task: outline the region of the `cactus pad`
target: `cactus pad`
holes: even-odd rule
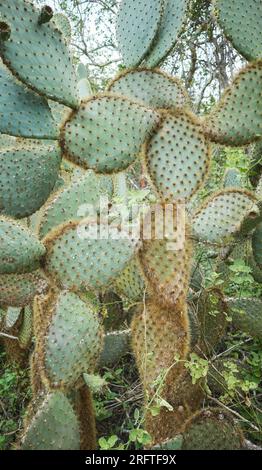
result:
[[[32,419],[25,432],[21,445],[22,450],[80,450],[80,438],[78,421],[71,405],[66,397],[60,392],[56,392],[48,395],[40,406],[36,414]]]
[[[130,336],[130,330],[125,330],[123,331],[119,331],[107,333],[104,337],[104,347],[99,360],[99,367],[110,367],[115,365],[129,350]]]
[[[124,268],[134,255],[138,248],[138,242],[130,237],[127,233],[112,225],[108,226],[101,223],[97,225],[95,222],[90,222],[90,219],[83,219],[81,222],[75,221],[60,226],[52,231],[43,241],[47,249],[46,264],[45,268],[48,274],[61,286],[65,288],[76,288],[85,287],[92,290],[98,290],[108,287]]]
[[[234,327],[238,329],[255,338],[262,340],[262,303],[260,299],[256,298],[243,298],[237,299],[231,298],[233,299],[227,299],[227,303],[229,308],[229,313],[231,314]]]
[[[143,69],[134,69],[121,73],[109,86],[109,91],[141,102],[146,106],[154,108],[181,108],[189,103],[189,98],[180,80],[174,77],[170,76],[159,70]]]
[[[262,59],[249,65],[240,72],[233,82],[232,86],[227,89],[218,104],[206,118],[203,123],[204,124],[205,132],[210,140],[225,145],[239,146],[247,144],[257,140],[262,137],[262,121],[261,117],[262,111],[261,93],[262,83]]]
[[[79,422],[80,428],[80,450],[97,450],[96,431],[96,419],[92,396],[89,388],[85,384],[75,390],[71,393],[73,401],[73,406],[77,416]]]
[[[193,233],[196,238],[202,241],[221,245],[229,243],[236,236],[240,234],[243,227],[250,224],[252,226],[259,216],[259,209],[256,203],[256,198],[250,193],[244,190],[232,190],[223,191],[215,194],[208,199],[195,215],[193,221]]]
[[[75,220],[90,216],[95,216],[100,207],[100,198],[106,195],[110,201],[113,193],[113,185],[111,177],[97,175],[92,171],[88,171],[85,175],[73,182],[67,187],[58,191],[52,196],[43,209],[41,218],[38,229],[39,235],[41,238],[47,235],[50,230],[56,226],[71,220]],[[88,212],[91,208],[93,213],[89,214]]]
[[[8,69],[0,62],[0,132],[19,137],[43,139],[53,139],[58,137],[58,131],[47,102],[45,99],[28,89],[14,77]]]
[[[175,45],[179,34],[182,28],[188,3],[188,0],[166,0],[165,2],[164,11],[161,20],[160,26],[157,32],[153,46],[146,57],[145,62],[148,67],[154,67],[164,60],[169,53]]]
[[[243,437],[241,431],[234,423],[234,421],[231,415],[223,410],[210,408],[199,412],[192,416],[185,424],[183,431],[183,441],[182,450],[240,450],[243,445]]]
[[[98,314],[92,305],[82,301],[76,294],[69,292],[63,291],[54,296],[50,302],[49,298],[47,307],[44,301],[37,300],[38,306],[46,317],[47,328],[43,335],[41,347],[44,358],[44,372],[48,380],[52,387],[72,386],[81,375],[84,372],[92,373],[102,349],[102,335],[101,326],[98,318]]]
[[[114,284],[114,290],[122,297],[130,301],[136,302],[142,300],[146,288],[142,270],[139,262],[137,258],[133,258],[121,274],[116,280]]]
[[[122,0],[118,14],[116,29],[116,34],[119,48],[125,65],[130,67],[139,65],[151,47],[159,27],[164,4],[163,0]]]
[[[223,295],[218,289],[210,289],[208,290],[203,290],[197,301],[197,315],[200,332],[199,347],[201,351],[207,355],[213,354],[214,350],[218,345],[226,333],[226,329],[228,324],[227,319],[227,305],[224,300]]]
[[[159,127],[153,135],[147,142],[145,146],[145,153],[146,167],[152,181],[157,190],[162,201],[174,203],[177,200],[183,200],[192,196],[199,188],[203,182],[204,178],[208,171],[210,159],[209,147],[198,123],[195,117],[188,113],[183,111],[177,111],[174,115],[166,114]]]
[[[22,316],[22,323],[20,328],[18,337],[19,339],[19,346],[23,349],[27,349],[29,346],[31,341],[33,330],[33,317],[31,307],[27,306],[23,309]]]
[[[15,147],[2,150],[0,150],[0,213],[16,218],[23,218],[29,216],[38,210],[45,202],[53,189],[57,179],[61,161],[60,151],[57,145],[37,144],[33,142],[31,144],[18,142]]]
[[[152,238],[149,240],[144,240],[143,245],[139,253],[140,262],[145,276],[149,284],[149,288],[153,289],[154,293],[158,295],[158,302],[164,306],[168,305],[173,306],[181,297],[185,298],[187,291],[189,282],[191,263],[191,244],[187,235],[186,236],[183,245],[179,246],[175,244],[179,239],[174,238],[170,239],[165,236],[163,239],[158,239],[157,233],[154,233],[154,226],[152,223]],[[181,236],[185,237],[184,230]],[[180,237],[178,232],[177,237]]]
[[[23,273],[32,271],[38,268],[41,259],[45,253],[45,246],[37,239],[33,233],[23,226],[10,219],[4,217],[0,217],[0,244],[1,248],[0,257],[0,274],[4,274]]]
[[[31,302],[35,296],[45,293],[48,287],[47,281],[39,271],[36,271],[32,273],[22,274],[10,274],[0,275],[0,305],[19,307],[23,307]]]
[[[190,343],[189,323],[188,322],[187,309],[185,305],[177,308],[168,309],[160,308],[156,303],[155,299],[139,308],[133,319],[131,327],[132,331],[132,345],[141,379],[147,394],[152,397],[159,386],[161,376],[163,381],[162,389],[158,391],[162,398],[172,401],[175,397],[175,384],[183,369],[183,360],[185,360],[189,351]]]
[[[11,31],[10,39],[0,43],[0,54],[4,62],[11,71],[24,83],[41,94],[69,106],[76,107],[78,103],[76,83],[76,77],[72,60],[61,34],[51,21],[47,23],[38,25],[39,12],[32,3],[25,0],[12,0],[12,2],[1,2],[0,9],[1,19],[10,25]]]
[[[182,437],[183,436],[179,435],[169,440],[165,440],[165,441],[155,445],[153,448],[153,450],[175,450],[179,450],[181,449],[182,441]]]
[[[92,91],[91,85],[88,79],[86,78],[82,79],[78,82],[78,92],[80,100],[85,100],[93,94]]]
[[[262,223],[260,223],[254,232],[252,239],[252,248],[254,259],[259,268],[262,269]]]
[[[223,183],[224,188],[235,188],[240,187],[240,188],[244,186],[243,183],[241,173],[237,168],[228,168],[225,173],[224,176],[224,185]]]
[[[248,60],[254,60],[262,57],[262,50],[261,46],[262,42],[262,32],[261,28],[262,12],[262,5],[260,0],[216,0],[215,4],[217,13],[218,21],[226,36],[232,43],[236,50]]]
[[[8,330],[14,327],[17,322],[19,319],[21,313],[21,309],[20,308],[12,307],[8,307],[5,317],[5,328]]]
[[[62,36],[66,44],[70,44],[72,36],[72,30],[69,18],[65,15],[61,13],[55,13],[53,16],[52,21],[55,26],[62,34]]]
[[[120,171],[125,169],[134,162],[142,144],[157,123],[159,117],[157,113],[138,104],[130,101],[125,98],[110,94],[97,97],[93,97],[85,102],[82,102],[78,111],[71,114],[65,123],[62,132],[61,140],[65,156],[74,162],[85,168],[90,168],[100,173],[110,173]]]

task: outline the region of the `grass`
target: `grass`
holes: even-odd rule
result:
[[[6,450],[11,448],[22,429],[22,423],[24,414],[31,397],[29,374],[29,369],[21,369],[15,365],[8,363],[4,352],[0,348],[0,431],[0,450]]]

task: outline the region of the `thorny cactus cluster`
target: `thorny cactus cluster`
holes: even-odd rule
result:
[[[82,65],[76,71],[69,47],[71,33],[69,21],[62,15],[53,13],[49,6],[39,10],[28,0],[0,1],[0,123],[1,139],[0,162],[0,297],[2,338],[8,352],[18,360],[26,360],[30,349],[31,378],[33,394],[18,445],[21,449],[94,449],[97,443],[91,392],[84,383],[83,374],[92,374],[97,366],[112,363],[126,350],[130,331],[103,330],[100,312],[104,296],[110,290],[138,305],[131,322],[132,345],[144,390],[145,425],[156,448],[172,448],[172,438],[183,433],[183,448],[239,449],[243,444],[243,437],[231,417],[219,409],[200,410],[205,391],[201,381],[194,385],[184,364],[190,352],[195,351],[208,355],[224,334],[226,328],[224,310],[231,309],[236,326],[261,338],[261,301],[224,299],[221,292],[206,292],[198,301],[198,315],[192,305],[189,287],[195,243],[230,248],[253,241],[249,254],[256,279],[262,280],[261,242],[262,238],[261,189],[255,194],[240,188],[238,175],[233,172],[226,175],[223,189],[212,196],[192,214],[191,198],[202,185],[208,172],[211,158],[210,143],[238,146],[258,141],[256,167],[260,171],[262,127],[262,6],[259,0],[215,0],[214,11],[219,25],[237,50],[250,62],[238,75],[210,115],[200,118],[193,114],[189,98],[180,81],[157,69],[173,48],[182,29],[189,2],[185,0],[122,0],[117,20],[116,33],[123,62],[128,68],[112,81],[105,92],[93,96]],[[139,160],[159,205],[170,203],[175,212],[181,202],[186,201],[190,216],[185,222],[185,243],[174,251],[169,246],[179,241],[172,235],[159,239],[152,224],[152,237],[136,240],[119,225],[118,217],[111,217],[108,228],[99,211],[99,196],[106,196],[111,203],[121,174]],[[107,230],[107,237],[87,238],[78,236],[80,227],[91,230]],[[150,406],[159,397],[170,405],[153,416]],[[84,204],[92,204],[95,209],[93,218],[78,210]],[[216,299],[217,316],[208,316],[211,297]],[[67,180],[66,166],[76,173],[71,181]],[[147,214],[143,224],[150,224]],[[161,391],[158,379],[162,373]],[[82,168],[76,172],[74,164]]]

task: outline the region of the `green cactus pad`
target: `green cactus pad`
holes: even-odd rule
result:
[[[20,308],[12,307],[8,307],[5,317],[5,328],[8,330],[14,327],[17,322],[19,319],[21,313],[21,309]]]
[[[52,18],[52,22],[55,26],[62,34],[62,36],[65,42],[69,45],[71,41],[72,35],[72,31],[71,24],[69,18],[65,15],[61,13],[55,13]]]
[[[207,356],[213,355],[215,349],[223,338],[225,334],[228,325],[227,316],[227,305],[224,300],[222,292],[217,289],[207,289],[202,291],[197,300],[197,317],[199,325],[200,335],[198,346],[203,353]]]
[[[18,337],[19,341],[19,346],[23,349],[27,349],[29,346],[32,338],[33,330],[33,316],[31,308],[27,306],[23,309],[22,316],[22,323],[20,328]]]
[[[203,134],[196,118],[192,115],[181,110],[173,114],[164,114],[164,118],[160,125],[151,138],[150,137],[145,146],[145,160],[146,168],[151,180],[163,202],[169,202],[173,203],[177,200],[182,200],[187,199],[193,195],[201,185],[208,171],[210,158],[209,146]]]
[[[11,29],[11,35],[9,40],[0,43],[0,54],[4,62],[11,71],[23,82],[29,87],[46,96],[57,101],[74,108],[77,107],[78,102],[77,91],[76,87],[77,83],[72,59],[61,34],[51,21],[40,25],[38,24],[39,12],[32,3],[25,0],[12,0],[12,2],[1,2],[0,9],[1,19],[9,24]]]
[[[40,406],[37,412],[29,424],[22,439],[21,448],[23,450],[80,450],[80,437],[78,421],[71,405],[67,398],[60,392],[55,392],[48,395]]]
[[[104,337],[104,347],[99,360],[99,367],[109,367],[113,366],[129,351],[130,347],[130,330],[126,330],[122,331],[119,331],[107,333]]]
[[[149,396],[153,397],[159,388],[159,380],[161,376],[161,397],[174,405],[175,399],[177,407],[182,404],[185,397],[177,397],[175,384],[181,374],[183,367],[182,363],[188,356],[190,344],[190,334],[186,303],[177,307],[166,308],[160,307],[158,303],[159,297],[154,297],[149,302],[139,305],[136,313],[133,317],[131,325],[132,346],[136,359],[138,369],[140,374],[140,378]],[[176,361],[177,357],[181,361]],[[164,375],[161,375],[164,370]]]
[[[160,26],[157,32],[153,46],[150,50],[149,53],[145,59],[145,62],[148,67],[154,67],[164,60],[169,53],[175,45],[179,34],[182,29],[183,24],[188,4],[188,0],[166,0],[165,2],[164,11],[161,20]]]
[[[210,408],[201,411],[192,416],[184,425],[182,450],[240,450],[243,446],[243,437],[241,431],[234,423],[232,416],[227,412],[222,409]]]
[[[83,219],[81,222],[77,221],[70,222],[60,226],[52,231],[43,241],[47,249],[47,253],[45,267],[46,271],[51,278],[55,279],[58,285],[64,288],[77,288],[84,287],[91,290],[98,290],[108,287],[126,266],[137,250],[139,245],[138,241],[131,238],[127,233],[112,225],[98,224],[87,219]]]
[[[240,170],[239,170],[236,168],[228,168],[225,173],[224,176],[224,185],[223,183],[224,188],[233,188],[242,187],[244,186],[243,183]]]
[[[193,233],[196,238],[201,241],[216,244],[223,245],[231,242],[235,237],[240,235],[244,226],[248,226],[253,227],[253,223],[256,224],[257,218],[259,221],[260,213],[256,199],[253,194],[245,190],[229,189],[212,195],[196,213],[193,220]]]
[[[176,450],[181,450],[182,442],[183,439],[181,435],[177,435],[172,439],[162,442],[158,444],[153,447],[153,450]]]
[[[231,85],[225,92],[218,104],[208,116],[204,119],[203,124],[204,130],[209,139],[217,143],[225,145],[239,146],[247,144],[262,138],[262,103],[261,99],[262,79],[262,59],[249,65],[240,72]]]
[[[118,43],[118,47],[123,59],[124,64],[130,67],[139,65],[150,49],[152,45],[160,24],[163,10],[164,2],[163,0],[122,0],[119,10],[116,27],[116,35]]]
[[[60,190],[52,196],[43,209],[38,229],[38,231],[40,238],[46,236],[49,231],[56,226],[71,220],[79,220],[84,217],[96,215],[100,208],[101,197],[107,197],[110,202],[113,192],[113,183],[111,177],[97,175],[91,170],[80,178],[72,182],[69,186],[64,189]]]
[[[35,212],[44,204],[53,189],[57,179],[61,162],[61,156],[59,148],[56,144],[52,145],[31,143],[25,142],[18,142],[15,147],[2,150],[0,150],[0,213],[16,218],[24,218],[31,215]]]
[[[1,248],[0,257],[0,274],[12,274],[14,273],[18,274],[32,271],[38,268],[41,259],[45,253],[45,247],[35,236],[30,230],[20,224],[16,223],[14,220],[3,217],[0,217],[0,244]]]
[[[123,72],[114,80],[110,83],[108,90],[117,94],[140,101],[146,106],[154,108],[181,108],[189,103],[189,98],[180,80],[174,77],[170,76],[159,70],[143,69],[134,69]]]
[[[88,76],[88,66],[81,62],[78,64],[77,71],[77,75],[79,82],[82,79],[86,79]]]
[[[144,294],[146,288],[142,270],[139,262],[137,258],[133,258],[121,274],[116,280],[114,284],[114,289],[119,296],[133,302],[142,301]]]
[[[58,137],[58,131],[47,102],[45,99],[28,89],[14,77],[8,69],[0,62],[0,132],[19,137],[42,139],[54,139]]]
[[[16,274],[0,275],[0,305],[19,307],[23,307],[31,302],[35,296],[45,293],[48,287],[47,281],[41,273],[40,271],[36,271],[32,273],[22,274]]]
[[[262,31],[261,27],[262,15],[262,5],[260,0],[216,0],[215,4],[218,21],[227,38],[231,41],[236,50],[246,58],[246,59],[251,61],[262,57]]]
[[[259,268],[262,269],[262,223],[260,223],[257,227],[253,235],[252,240],[252,248],[254,259]]]
[[[65,123],[62,132],[61,141],[65,157],[85,168],[90,168],[100,173],[110,173],[120,171],[125,169],[134,162],[136,158],[141,146],[146,138],[158,122],[159,117],[157,113],[139,104],[129,101],[128,99],[111,94],[107,94],[97,97],[93,97],[82,103],[78,111],[71,114]]]
[[[71,387],[84,372],[92,373],[99,357],[103,346],[102,332],[97,312],[92,305],[82,301],[76,294],[64,291],[54,297],[51,304],[42,314],[50,316],[50,323],[45,333],[44,344],[44,362],[45,374],[51,385],[57,387],[66,386]]]
[[[48,104],[51,111],[54,119],[59,128],[60,128],[63,122],[64,122],[68,115],[71,110],[71,109],[57,102],[50,100],[48,100]]]
[[[257,339],[262,340],[262,301],[257,298],[243,298],[239,299],[231,298],[226,300],[229,308],[229,313],[231,314],[234,327],[240,330]]]
[[[165,307],[175,305],[181,298],[185,298],[187,291],[190,277],[191,259],[191,245],[187,232],[185,237],[185,231],[184,226],[182,232],[183,242],[177,243],[179,239],[179,229],[173,238],[160,234],[159,236],[155,231],[155,223],[158,228],[157,216],[152,224],[151,240],[144,239],[142,247],[139,253],[139,257],[142,268],[149,285],[149,289],[153,289],[154,295],[157,295],[158,303]],[[148,219],[146,215],[145,224],[147,224]]]
[[[78,82],[78,91],[79,97],[81,101],[84,100],[88,99],[93,93],[92,92],[92,88],[90,83],[88,79],[86,78],[82,79]]]

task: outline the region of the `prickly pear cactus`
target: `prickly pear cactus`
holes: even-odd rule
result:
[[[39,406],[37,411],[30,422],[22,439],[21,448],[24,450],[80,450],[80,437],[78,421],[73,409],[65,395],[61,392],[55,392],[49,394]]]
[[[59,148],[55,142],[53,145],[42,144],[38,145],[30,140],[25,143],[17,143],[15,147],[1,150],[0,151],[0,213],[16,218],[24,218],[33,214],[44,204],[53,189],[58,177],[61,161],[61,153]],[[13,184],[10,186],[10,178],[13,178]]]
[[[43,21],[43,14],[32,3],[26,0],[15,0],[11,2],[2,2],[0,8],[1,21],[6,23],[10,29],[10,37],[6,40],[1,40],[0,44],[1,56],[4,62],[13,74],[27,86],[38,92],[38,93],[69,106],[77,107],[78,103],[76,75],[74,69],[72,58],[60,32],[51,21]]]
[[[189,105],[189,98],[181,82],[177,79],[166,74],[158,69],[138,68],[140,69],[133,69],[123,72],[112,81],[108,87],[108,91],[133,99],[143,102],[147,106],[154,108],[161,108],[175,109]]]
[[[261,44],[262,40],[261,24],[262,8],[261,2],[258,0],[215,0],[215,5],[218,21],[228,39],[231,40],[235,48],[248,60],[253,60],[262,58]]]
[[[43,382],[47,381],[50,387],[68,388],[72,386],[83,372],[92,372],[99,357],[102,347],[102,335],[101,326],[95,309],[92,305],[82,301],[76,294],[70,292],[62,291],[57,294],[55,293],[44,301],[42,300],[35,301],[35,323],[39,329],[39,335],[37,335],[36,353],[39,360],[39,366],[43,372]],[[45,320],[43,325],[43,317]]]
[[[71,114],[65,123],[62,131],[61,144],[64,151],[64,156],[83,167],[95,170],[98,173],[112,173],[124,170],[132,164],[135,160],[145,139],[156,125],[159,119],[159,115],[154,111],[134,102],[130,101],[126,98],[120,97],[110,94],[105,94],[99,97],[92,97],[85,102],[81,103],[79,110]]]
[[[68,289],[79,289],[82,287],[92,290],[104,289],[110,286],[114,279],[118,276],[135,254],[139,246],[137,240],[133,239],[124,232],[120,230],[118,226],[108,226],[102,223],[98,224],[88,219],[82,219],[80,222],[74,221],[59,226],[51,231],[43,241],[47,251],[45,269],[54,282],[59,286]],[[98,239],[99,235],[103,237],[103,230],[107,237]]]
[[[243,436],[241,430],[235,425],[231,415],[224,411],[215,408],[211,408],[197,413],[186,422],[183,431],[183,441],[182,450],[240,450],[243,446]]]
[[[40,265],[40,261],[43,257],[46,251],[44,246],[29,229],[11,219],[4,217],[0,217],[0,241],[1,245],[0,264],[0,274],[19,274],[31,272],[37,269]]]

